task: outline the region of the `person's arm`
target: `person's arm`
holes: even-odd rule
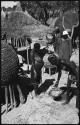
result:
[[[76,77],[77,72],[76,68],[77,68],[75,63],[74,62],[70,62],[66,63],[66,62],[61,60],[61,63],[64,67],[65,65],[67,69],[68,67],[69,72],[73,73]]]
[[[33,65],[35,63],[34,56],[34,50],[32,50],[30,55],[31,57],[31,61]]]
[[[70,52],[70,56],[71,58],[72,50],[72,46],[71,39],[69,39],[68,42],[69,42]]]

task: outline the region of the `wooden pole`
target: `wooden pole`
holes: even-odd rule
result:
[[[5,86],[5,95],[6,107],[6,114],[8,111],[8,86]]]
[[[9,88],[10,96],[11,108],[12,110],[13,108],[13,102],[12,91],[11,85],[9,83]]]
[[[27,48],[27,60],[28,68],[27,66],[28,70],[29,72],[29,62],[28,51],[28,46]]]

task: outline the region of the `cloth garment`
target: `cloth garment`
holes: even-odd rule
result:
[[[72,53],[72,49],[71,40],[69,38],[64,40],[65,39],[58,38],[57,40],[56,38],[56,42],[55,45],[56,43],[55,47],[55,51],[59,56],[59,58],[65,60],[67,62],[71,61],[70,60],[71,55]]]

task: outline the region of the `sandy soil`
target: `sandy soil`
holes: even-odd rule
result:
[[[19,107],[15,108],[7,113],[8,114],[4,113],[1,116],[1,120],[2,124],[33,124],[78,124],[79,120],[78,113],[78,108],[77,110],[75,103],[76,105],[76,96],[72,96],[74,97],[70,100],[69,104],[63,105],[63,104],[65,101],[66,94],[64,92],[63,97],[60,101],[55,101],[53,97],[53,96],[48,95],[52,89],[53,85],[54,84],[50,85],[48,89],[44,92],[42,92],[36,97],[34,94],[34,91],[30,92],[27,98],[27,100],[25,104],[20,104]],[[59,88],[63,86],[65,87],[67,82],[67,78],[68,74],[67,73],[63,71],[62,74],[61,80],[60,81]],[[44,74],[42,79],[43,83],[46,79],[49,81],[49,79],[55,79],[54,83],[55,82],[57,77],[57,74],[49,76],[49,74],[45,73]],[[5,106],[4,104],[2,107],[2,110],[4,110]],[[55,91],[56,92],[53,91],[54,94],[53,95],[57,92]],[[32,95],[34,95],[34,96],[32,99]],[[51,82],[47,83],[50,84],[50,83]],[[60,92],[59,90],[58,93]]]

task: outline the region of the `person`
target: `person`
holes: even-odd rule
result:
[[[55,36],[59,38],[61,36],[60,29],[58,28],[56,28],[55,32]]]
[[[49,52],[54,52],[54,38],[52,34],[47,34],[46,38],[48,42],[47,43],[47,48]]]
[[[31,45],[32,41],[30,37],[27,37],[27,39],[29,46]]]
[[[76,42],[75,41],[78,36],[79,38],[79,23],[76,24],[78,25],[73,25],[72,30],[71,36],[72,44],[73,48],[76,49],[77,47]]]
[[[59,49],[61,45],[62,40],[61,42],[61,36],[60,29],[58,27],[55,32],[54,47],[54,52],[60,56],[60,49]]]
[[[79,36],[78,36],[75,41],[76,45],[75,50],[79,48]]]
[[[41,78],[41,70],[44,64],[41,56],[40,44],[39,43],[35,43],[34,46],[34,47],[31,52],[31,60],[32,64],[31,69],[31,81],[34,86],[35,92],[35,93],[37,96],[38,84],[40,84]]]
[[[27,49],[28,55],[28,57],[27,57],[29,60],[29,64],[31,64],[30,53],[31,53],[31,49],[32,39],[29,37],[27,37],[28,47],[29,45],[28,51]]]
[[[59,58],[55,55],[52,55],[48,57],[49,62],[53,65],[55,64],[57,67],[58,71],[56,72],[58,72],[58,76],[57,81],[55,85],[57,87],[59,83],[60,77],[61,79],[61,73],[62,75],[61,70],[69,71],[67,72],[69,72],[67,84],[67,91],[66,100],[64,104],[65,104],[69,103],[70,97],[70,93],[71,89],[70,88],[73,81],[72,76],[75,77],[76,81],[77,91],[76,106],[79,110],[79,86],[80,88],[79,81],[79,62],[77,67],[77,60],[75,61],[76,60],[72,58],[71,57],[70,62],[67,62]]]
[[[68,36],[68,32],[67,31],[63,31],[63,33],[60,37],[60,33],[58,33],[56,40],[54,49],[57,54],[58,54],[59,58],[65,60],[67,62],[69,62],[72,52],[72,47],[71,40]]]
[[[70,58],[72,54],[72,47],[71,40],[68,36],[68,32],[67,31],[63,31],[62,40],[62,44],[60,48],[60,52],[61,52],[60,58],[64,59],[67,63],[68,62],[70,61]],[[61,51],[62,48],[62,53]]]
[[[55,53],[51,54],[48,58],[49,62],[53,65],[57,66],[57,70],[58,74],[57,80],[55,84],[55,87],[59,87],[58,86],[61,76],[62,72],[61,71],[62,69],[61,60],[57,54]]]
[[[71,42],[70,38],[68,38],[68,33],[65,31],[64,31],[62,36],[62,40],[60,37],[60,33],[58,31],[59,35],[57,35],[58,37],[57,41],[55,42],[57,42],[54,48],[55,52],[55,57],[56,55],[57,59],[63,60],[65,63],[69,63],[70,62],[70,58],[72,53],[72,49]],[[59,83],[61,76],[62,72],[61,74],[61,63],[60,60],[57,64],[57,61],[55,64],[57,65],[57,69],[58,75],[57,80],[55,86],[57,87]],[[54,57],[53,64],[55,62],[55,58]],[[50,60],[51,62],[51,59]]]

